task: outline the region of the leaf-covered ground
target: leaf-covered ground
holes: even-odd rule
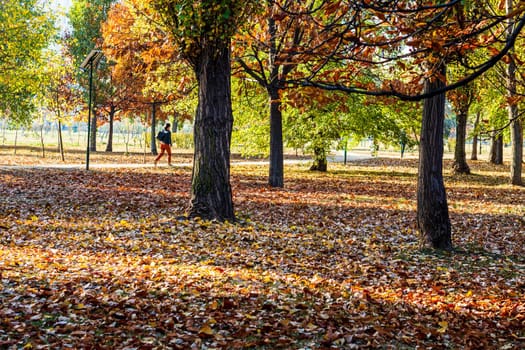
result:
[[[481,162],[473,164],[474,175],[446,177],[454,243],[459,251],[449,254],[418,250],[415,222],[416,162],[406,161],[381,159],[333,168],[328,174],[312,173],[298,167],[286,168],[286,189],[270,189],[266,184],[267,167],[233,167],[232,183],[239,222],[224,224],[185,219],[191,169],[163,168],[83,171],[43,169],[0,169],[0,348],[13,349],[97,348],[102,349],[372,349],[516,349],[525,348],[525,189],[507,186],[507,168],[493,168]]]

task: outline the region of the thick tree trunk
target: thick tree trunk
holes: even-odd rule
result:
[[[281,100],[279,88],[279,80],[284,77],[279,75],[285,74],[280,69],[280,63],[276,61],[279,49],[278,46],[277,23],[271,15],[268,19],[268,28],[270,36],[269,41],[269,83],[267,89],[270,99],[270,148],[269,185],[273,187],[284,187],[284,159],[283,140],[282,123]]]
[[[109,118],[109,126],[108,139],[106,148],[106,152],[113,152],[113,148],[112,146],[113,142],[114,124],[114,119],[116,107],[112,105],[110,109]]]
[[[90,143],[89,147],[91,152],[96,152],[97,150],[96,146],[97,126],[97,119],[96,112],[97,111],[93,110],[91,121],[90,136]]]
[[[513,101],[509,107],[509,117],[511,124],[512,157],[511,161],[510,180],[513,185],[523,185],[522,178],[523,146],[524,139],[523,134],[523,125],[518,113],[518,107],[517,103]],[[517,95],[517,82],[516,75],[517,67],[514,58],[510,55],[510,61],[507,70],[507,88],[509,100],[513,100]],[[515,9],[514,0],[506,0],[506,12],[510,15]],[[511,19],[509,25],[507,28],[507,36],[510,37],[515,28],[515,24]]]
[[[514,185],[523,185],[522,177],[523,149],[523,142],[524,142],[522,121],[518,117],[518,109],[517,105],[514,105],[509,108],[509,117],[512,118],[511,129],[512,149],[511,172],[510,171],[511,183]]]
[[[422,246],[437,249],[452,250],[451,230],[446,193],[444,185],[442,172],[443,160],[443,138],[445,110],[445,94],[440,94],[424,100],[420,147],[417,198],[417,222],[421,237]],[[434,81],[425,81],[425,91],[429,92],[443,87],[445,83],[438,78]],[[446,72],[446,67],[443,63],[440,72],[444,80]]]
[[[152,102],[151,119],[151,130],[150,139],[151,137],[150,144],[150,150],[152,155],[158,155],[157,149],[156,132],[156,122],[157,124],[156,117],[156,104]]]
[[[490,152],[489,157],[489,162],[492,164],[498,165],[502,165],[503,163],[503,135],[500,133],[496,134],[493,134],[491,138],[492,141],[491,144]]]
[[[474,125],[474,133],[472,141],[471,161],[472,160],[476,160],[478,159],[477,154],[478,141],[479,129],[480,115],[480,111],[478,111],[476,115],[476,117]]]
[[[468,174],[470,173],[470,169],[467,163],[466,158],[465,144],[466,138],[467,117],[467,113],[458,113],[456,120],[457,127],[456,128],[456,138],[455,153],[454,158],[453,169],[455,173]]]
[[[199,86],[198,105],[195,119],[194,134],[194,141],[195,145],[191,192],[191,201],[190,216],[211,219],[235,221],[230,180],[230,148],[233,119],[231,104],[231,73],[229,44],[224,47],[215,49],[204,47],[195,67],[195,71]]]
[[[284,187],[284,166],[282,120],[281,103],[278,89],[270,89],[269,93],[270,95],[270,152],[269,163],[270,161],[269,170],[269,185],[273,187]]]
[[[311,171],[317,171],[326,172],[327,170],[327,161],[326,154],[325,150],[319,147],[315,147],[314,150],[314,159],[313,164],[310,168]]]

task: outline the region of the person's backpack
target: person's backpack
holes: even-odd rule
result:
[[[157,140],[162,141],[163,139],[162,135],[162,131],[159,131],[156,137]]]

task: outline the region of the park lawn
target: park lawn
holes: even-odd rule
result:
[[[62,165],[77,165],[86,163],[86,148],[68,148],[65,153],[63,162],[59,152],[54,148],[45,148],[44,153],[40,147],[21,146],[16,148],[12,146],[0,146],[0,166],[23,166]],[[90,163],[95,165],[100,164],[153,164],[155,157],[148,151],[147,153],[141,152],[109,152],[99,151],[90,153]],[[186,163],[192,161],[192,153],[188,150],[183,150],[173,149],[174,153],[172,163]],[[168,163],[166,154],[161,161],[163,163]]]
[[[517,349],[525,347],[525,189],[507,185],[507,167],[493,167],[479,161],[471,164],[475,175],[457,176],[445,173],[456,253],[420,251],[415,223],[417,164],[415,160],[374,159],[345,166],[331,166],[327,174],[306,171],[304,166],[286,167],[285,189],[271,189],[267,184],[267,166],[232,167],[232,184],[238,223],[221,223],[187,219],[184,214],[188,206],[191,168],[108,169],[91,171],[44,169],[0,169],[0,348],[24,348],[231,349],[321,349],[386,348]]]

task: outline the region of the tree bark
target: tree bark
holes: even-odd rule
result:
[[[491,138],[491,145],[489,157],[489,162],[492,164],[498,165],[502,165],[503,163],[503,136],[501,133],[497,133],[499,134],[494,133]]]
[[[280,79],[279,64],[277,61],[278,48],[277,33],[277,25],[274,18],[270,16],[268,19],[268,25],[270,37],[269,54],[269,84],[267,87],[270,99],[270,148],[269,185],[273,187],[284,187],[284,154],[283,143],[282,120],[281,104],[280,93],[278,84]]]
[[[512,184],[520,186],[523,185],[522,177],[523,149],[523,144],[524,140],[523,133],[523,127],[521,119],[518,116],[518,105],[513,105],[509,107],[509,117],[513,120],[511,124],[512,155],[511,166],[511,170],[510,175]]]
[[[151,118],[151,130],[150,139],[151,137],[150,144],[150,150],[152,155],[158,155],[157,149],[156,134],[156,122],[157,124],[156,117],[156,103],[152,103]]]
[[[512,101],[508,108],[509,117],[511,124],[510,124],[512,148],[512,154],[510,174],[510,180],[513,185],[523,185],[522,176],[523,148],[523,142],[524,142],[522,121],[518,113],[518,104],[513,100],[517,95],[517,83],[516,74],[517,68],[516,63],[512,55],[509,55],[510,59],[507,69],[507,88],[509,100]],[[506,0],[506,11],[508,15],[514,11],[514,0]],[[511,19],[507,30],[507,36],[510,37],[515,27],[515,24]],[[512,54],[515,50],[510,50]]]
[[[199,86],[198,105],[195,119],[194,136],[195,145],[191,191],[191,201],[190,216],[223,221],[235,221],[230,180],[230,149],[233,118],[231,103],[231,70],[229,41],[228,44],[218,48],[204,46],[194,67]]]
[[[326,172],[327,170],[327,161],[326,154],[325,150],[319,147],[315,147],[314,150],[314,162],[312,166],[310,168],[311,171],[315,171]]]
[[[109,125],[108,140],[106,148],[106,152],[113,152],[113,146],[112,148],[113,143],[114,123],[114,118],[116,111],[115,105],[111,105],[109,115]]]
[[[452,250],[451,231],[451,225],[449,217],[447,200],[442,171],[443,163],[443,138],[445,111],[445,94],[443,93],[424,100],[423,115],[420,144],[417,198],[417,222],[420,233],[421,246],[437,249]],[[434,80],[425,82],[425,92],[429,92],[443,87],[447,67],[443,63],[440,70],[442,77],[438,77]]]
[[[179,121],[178,114],[176,111],[173,116],[172,123],[172,132],[177,134],[179,126]]]
[[[269,88],[270,102],[270,136],[269,179],[269,185],[273,187],[284,187],[284,159],[282,123],[282,117],[280,95],[277,88]]]
[[[471,161],[472,160],[476,160],[478,159],[477,154],[478,140],[479,130],[479,125],[481,112],[479,110],[476,115],[476,117],[474,125],[474,133],[472,141]]]
[[[58,147],[62,162],[65,162],[64,150],[62,132],[62,125],[60,117],[60,113],[59,112],[58,125]]]
[[[44,119],[41,126],[40,131],[40,139],[42,151],[42,158],[45,158],[45,149],[44,140],[43,131],[44,127],[45,119]]]
[[[470,169],[467,163],[466,158],[465,144],[466,140],[466,134],[467,120],[468,116],[466,112],[462,112],[457,114],[456,119],[456,140],[454,160],[453,167],[454,172],[464,174],[470,174]]]

